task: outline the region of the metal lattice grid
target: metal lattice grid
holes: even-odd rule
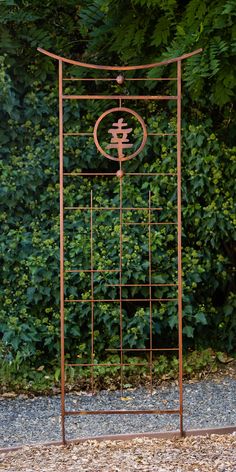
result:
[[[59,61],[59,117],[60,169],[59,173],[60,183],[60,298],[61,320],[61,403],[62,441],[66,444],[65,417],[73,415],[132,414],[158,414],[179,415],[179,433],[183,435],[182,338],[182,262],[181,251],[182,247],[181,236],[181,65],[183,60],[201,52],[201,49],[160,63],[136,66],[117,67],[86,64],[61,57],[39,48],[40,52]],[[179,360],[179,405],[176,409],[144,410],[116,410],[112,409],[87,411],[82,410],[68,411],[65,406],[65,367],[70,366],[90,369],[91,388],[94,393],[94,369],[100,366],[94,362],[94,337],[96,318],[96,308],[100,302],[119,306],[119,347],[106,350],[118,353],[121,361],[117,364],[100,364],[104,367],[120,367],[121,393],[123,389],[124,368],[128,365],[124,359],[125,353],[147,353],[149,361],[150,390],[152,393],[153,375],[153,357],[156,352],[177,351]],[[154,216],[161,213],[162,208],[152,203],[153,194],[149,189],[145,206],[127,205],[124,201],[124,190],[127,179],[138,177],[145,179],[160,179],[165,176],[176,179],[177,189],[177,211],[176,218],[169,221],[162,221]],[[91,346],[90,363],[68,362],[65,357],[65,306],[72,303],[90,305]],[[94,190],[90,190],[88,203],[84,206],[65,206],[64,201],[64,178],[94,178],[119,179],[119,204],[114,206],[98,206],[95,202]],[[118,169],[110,172],[86,171],[74,171],[66,172],[64,168],[64,142],[69,137],[92,137],[99,153],[104,157],[118,164]],[[161,138],[167,136],[176,136],[177,155],[176,160],[176,172],[130,172],[126,162],[138,156],[145,146],[147,139]],[[89,219],[88,235],[90,247],[90,263],[88,267],[65,269],[64,225],[65,213],[76,212],[87,215]],[[137,95],[124,93],[120,94],[64,94],[64,83],[77,83],[77,81],[84,84],[109,82],[122,86],[126,83],[150,81],[156,82],[175,81],[177,85],[177,95]],[[158,269],[154,267],[152,243],[153,232],[158,226],[173,227],[177,229],[177,280],[173,283],[154,283],[154,274]],[[131,284],[123,282],[125,269],[123,262],[124,240],[125,228],[135,226],[141,230],[145,228],[148,248],[147,255],[147,282]],[[116,268],[96,268],[95,253],[96,255],[95,240],[96,214],[109,211],[119,223],[119,240],[117,246],[118,256]],[[149,308],[149,346],[144,348],[128,348],[124,347],[123,306],[131,303],[141,303]],[[153,345],[153,308],[161,303],[178,303],[178,346],[172,347],[167,346],[158,348]],[[148,131],[145,121],[136,111],[130,108],[130,102],[136,104],[144,101],[163,103],[173,101],[176,105],[176,133]],[[64,104],[70,101],[82,102],[87,100],[100,101],[104,104],[105,109],[94,124],[94,131],[73,131],[64,129]],[[65,274],[80,274],[87,274],[90,279],[90,291],[91,295],[89,299],[65,297]],[[117,291],[117,295],[110,298],[96,298],[94,288],[97,274],[118,275],[116,283],[106,284]],[[177,63],[176,77],[151,78],[147,77],[129,77],[131,71],[134,76],[136,72],[167,65]],[[136,119],[142,130],[142,140],[130,155],[129,151],[134,146],[130,140],[130,134],[134,128],[127,121],[131,119]],[[110,140],[105,149],[99,139],[99,128],[105,120],[114,114],[107,131]],[[146,287],[148,296],[141,298],[128,298],[123,294],[126,287]],[[156,287],[174,287],[177,291],[176,297],[157,298],[154,294]],[[80,77],[68,76],[65,71],[67,66],[79,67]],[[85,77],[84,71],[99,71],[99,77]],[[126,218],[127,213],[134,215],[134,222]],[[136,217],[138,213],[147,216],[141,221]],[[140,362],[132,365],[141,366],[146,365]],[[124,114],[129,117],[124,122]],[[117,70],[118,76],[112,76]]]

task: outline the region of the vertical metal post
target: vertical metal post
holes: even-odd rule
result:
[[[183,374],[182,355],[182,232],[181,209],[181,61],[178,61],[177,64],[177,211],[178,233],[178,316],[179,358],[179,398],[180,420],[180,432],[183,436],[183,387],[182,378]]]
[[[119,280],[120,288],[119,286],[120,306],[120,361],[121,367],[120,371],[121,379],[120,383],[121,387],[121,395],[123,392],[123,329],[122,308],[122,269],[123,247],[123,216],[122,212],[123,202],[123,194],[122,181],[123,177],[122,170],[122,164],[120,160],[120,215],[120,254],[119,275],[120,275]]]
[[[150,381],[150,392],[152,395],[152,364],[153,360],[152,341],[152,259],[151,238],[151,191],[149,191],[148,215],[148,240],[149,262],[149,300],[150,298],[149,305],[149,336],[150,338],[149,345],[150,350],[149,357]]]
[[[61,415],[62,437],[63,444],[67,443],[66,442],[65,437],[65,368],[64,355],[65,357],[64,348],[64,221],[63,198],[63,97],[63,65],[61,60],[59,60],[59,172],[60,194],[60,301],[61,323],[60,327],[61,331]]]
[[[91,370],[91,385],[92,393],[94,393],[94,366],[93,368],[94,360],[94,300],[94,271],[93,273],[94,267],[93,246],[93,192],[91,189],[90,204],[90,258],[91,280],[91,301],[92,299],[91,306],[91,365],[92,363]]]

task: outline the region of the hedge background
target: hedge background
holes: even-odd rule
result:
[[[204,1],[149,0],[115,1],[111,0],[47,2],[5,0],[0,3],[0,103],[1,179],[1,289],[0,330],[2,338],[0,349],[2,358],[10,360],[16,357],[38,365],[44,357],[49,363],[59,352],[59,286],[58,153],[57,62],[39,54],[35,49],[39,46],[58,54],[89,62],[109,64],[134,64],[160,61],[203,47],[205,51],[184,63],[183,82],[183,223],[184,335],[185,345],[198,348],[208,346],[229,351],[235,349],[236,319],[235,273],[235,214],[234,210],[235,168],[234,128],[235,110],[232,100],[235,92],[236,8],[234,0]],[[89,313],[78,308],[67,310],[68,327],[67,338],[73,356],[80,352],[86,359],[90,336],[87,324]],[[105,343],[112,347],[117,346],[117,308],[108,311],[106,304],[99,306],[96,331],[97,341],[96,356],[102,357]],[[137,306],[132,314],[126,309],[125,317],[127,346],[141,346],[148,341],[148,314],[143,306]],[[176,335],[176,306],[163,305],[154,316],[155,332],[166,343],[174,343]],[[125,255],[133,280],[139,280],[146,263],[142,255],[142,235],[126,233],[127,251]],[[73,214],[67,223],[73,237],[67,241],[70,261],[75,262],[80,254],[86,259],[89,249],[84,229],[87,221],[79,225]],[[163,229],[155,235],[156,252],[160,266],[160,283],[174,257],[173,235]],[[82,140],[79,147],[75,142],[68,142],[68,168],[93,168],[96,154],[92,145],[87,151],[87,143]],[[99,112],[98,103],[92,102],[88,109],[75,106],[65,112],[66,124],[69,129],[74,121],[83,119],[84,126],[91,126]],[[102,240],[97,252],[97,263],[113,263],[111,251],[116,239],[115,229],[108,248],[102,237],[104,230],[109,227],[109,215],[104,215],[98,223],[98,235]],[[158,156],[154,168],[170,169],[173,146],[171,138],[164,144],[158,142],[151,152]],[[156,131],[164,129],[168,121],[174,130],[175,123],[171,107],[163,107],[156,121],[149,123]],[[71,181],[65,191],[68,201],[83,201],[82,195],[88,190],[89,182],[80,182],[80,191]],[[173,185],[170,180],[163,182],[164,193],[156,191],[155,202],[161,205],[169,195],[168,211],[175,209],[172,199]],[[110,195],[110,201],[116,202],[116,187],[107,189],[105,182],[96,186],[98,203],[104,194]],[[81,296],[88,297],[86,277],[81,275],[79,286]],[[138,181],[127,185],[127,198],[135,197]],[[78,278],[66,294],[72,298],[78,289]],[[160,69],[148,73],[162,75]],[[168,294],[164,290],[157,293],[161,296]],[[141,200],[147,189],[142,188]],[[144,112],[148,117],[150,110],[145,108]],[[175,73],[170,66],[169,74]]]

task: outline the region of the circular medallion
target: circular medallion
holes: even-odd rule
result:
[[[138,113],[131,109],[124,107],[117,107],[108,110],[101,115],[95,123],[93,135],[95,144],[100,153],[107,158],[116,161],[126,161],[131,159],[141,152],[145,145],[147,138],[147,132],[145,124],[143,120]],[[107,150],[111,150],[111,154],[105,151]]]

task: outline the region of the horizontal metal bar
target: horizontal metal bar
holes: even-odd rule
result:
[[[177,81],[177,78],[170,77],[156,78],[147,78],[143,77],[137,78],[128,78],[124,77],[124,82],[129,81]],[[78,77],[80,78],[74,77],[71,77],[67,78],[63,78],[63,81],[112,81],[117,82],[117,79],[115,78],[97,78],[99,77],[92,78],[88,78]]]
[[[76,269],[74,270],[65,270],[65,273],[76,273],[85,272],[89,273],[93,272],[100,273],[100,272],[102,273],[106,272],[111,273],[115,273],[113,272],[119,273],[120,271],[120,269]]]
[[[133,210],[142,211],[148,210],[153,211],[159,211],[163,210],[163,207],[139,207],[64,207],[64,210],[81,210],[98,211],[107,210],[105,211],[112,210],[118,210],[116,211],[124,210],[129,211]]]
[[[63,133],[64,136],[69,136],[71,137],[76,136],[93,136],[93,133],[91,132],[66,132],[68,133]],[[177,136],[177,134],[175,133],[159,133],[149,132],[148,131],[147,136]]]
[[[130,348],[128,349],[122,348],[122,352],[137,352],[141,351],[144,352],[169,351],[177,351],[180,349],[178,348],[136,348],[132,349]],[[104,350],[107,351],[121,351],[121,348],[108,348]],[[130,365],[132,365],[131,363]]]
[[[132,176],[175,176],[178,174],[176,173],[172,173],[174,172],[168,173],[147,173],[149,172],[145,173],[145,172],[143,173],[126,173],[123,175]]]
[[[81,437],[79,438],[67,440],[66,441],[66,445],[74,444],[82,443],[93,440],[100,442],[109,440],[110,441],[115,441],[119,440],[126,441],[137,438],[162,439],[171,439],[180,438],[181,434],[180,430],[173,430],[171,431],[163,431],[151,432],[135,433],[117,434]],[[220,435],[231,434],[236,431],[236,425],[230,426],[210,428],[199,429],[195,429],[183,430],[183,437],[202,436],[213,434]],[[26,447],[30,449],[41,447],[56,446],[60,446],[65,445],[62,441],[51,441],[44,443],[34,443],[21,445],[12,447],[0,448],[0,453],[8,453],[13,451],[20,450]]]
[[[176,225],[179,223],[175,222],[155,222],[157,223],[151,222],[127,222],[123,221],[123,225],[142,225],[146,226],[155,225]]]
[[[177,81],[177,80],[176,76],[175,78],[171,77],[173,78],[168,77],[156,78],[144,78],[146,77],[140,78],[126,78],[125,76],[125,81],[154,81],[152,80],[157,81]]]
[[[175,298],[158,298],[154,299],[146,298],[144,299],[94,299],[90,300],[76,299],[65,299],[65,302],[69,303],[72,302],[90,303],[101,302],[99,303],[108,302],[151,302],[149,301],[156,302],[161,302],[176,301],[179,299]]]
[[[88,78],[78,77],[72,77],[66,78],[68,77],[64,78],[63,77],[63,81],[116,81],[116,78],[105,78],[93,77]]]
[[[122,100],[177,100],[177,96],[153,95],[64,95],[63,94],[62,99],[67,100],[91,100],[89,99],[98,100],[117,100],[115,99]]]
[[[180,414],[180,410],[167,410],[160,410],[156,409],[150,410],[144,410],[140,409],[142,410],[96,410],[90,411],[86,410],[70,411],[65,411],[65,415],[69,416],[74,415],[102,415],[113,414],[117,415],[121,414],[121,415],[125,414],[129,414],[133,415],[142,414]]]
[[[161,283],[158,284],[152,283],[148,284],[107,284],[104,286],[109,286],[126,287],[146,287],[144,286],[151,287],[157,287],[174,286],[178,286],[178,284],[168,283],[167,284]]]
[[[144,366],[148,367],[148,362],[144,363],[134,363],[130,364],[126,363],[102,363],[98,364],[92,363],[65,363],[65,366],[70,367],[120,367],[131,366],[129,367],[136,366]]]
[[[100,177],[109,176],[117,177],[117,173],[102,173],[90,172],[92,173],[84,172],[79,172],[81,173],[75,172],[71,172],[69,173],[63,173],[64,176],[96,176]],[[139,173],[132,173],[126,172],[128,173],[124,173],[124,176],[177,176],[177,173],[151,173],[147,172]]]
[[[116,176],[117,178],[117,174],[113,172],[112,174],[111,172],[105,173],[101,173],[91,172],[92,173],[85,172],[76,173],[78,172],[72,172],[70,173],[65,173],[62,175],[67,176],[102,176],[100,177],[109,176]]]
[[[74,269],[72,270],[65,270],[65,273],[77,273],[84,272],[88,273],[93,272],[100,273],[119,273],[120,271],[120,269]],[[152,272],[155,273],[156,273],[158,269],[152,269]],[[163,286],[167,285],[168,286],[170,284],[163,284]],[[177,286],[179,284],[172,284]]]
[[[63,133],[64,136],[93,136],[93,133],[85,132],[70,132],[66,133]]]
[[[147,135],[150,136],[177,136],[177,133],[160,133],[148,132]]]

